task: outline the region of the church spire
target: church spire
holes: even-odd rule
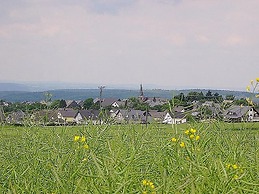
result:
[[[142,101],[144,99],[144,95],[143,88],[142,84],[140,84],[139,97]]]
[[[141,83],[140,86],[140,97],[144,97],[143,87]]]

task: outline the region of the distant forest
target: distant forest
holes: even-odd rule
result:
[[[88,98],[99,98],[99,89],[65,89],[63,90],[52,90],[46,91],[52,94],[52,100],[64,99],[65,100],[84,100]],[[12,91],[0,91],[0,100],[4,100],[10,102],[25,102],[23,101],[37,102],[41,101],[45,99],[45,92],[34,92]],[[172,99],[173,97],[182,93],[186,95],[190,92],[202,92],[204,95],[209,91],[205,89],[177,90],[161,90],[155,89],[157,90],[144,90],[144,95],[148,97],[159,97],[163,98]],[[122,99],[139,96],[139,90],[109,89],[103,89],[103,98],[115,98]],[[223,97],[228,96],[226,95],[231,95],[235,96],[235,99],[246,98],[244,97],[249,97],[250,94],[247,92],[234,91],[220,90],[209,90],[213,93],[217,93]]]

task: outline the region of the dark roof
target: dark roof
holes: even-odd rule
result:
[[[161,119],[165,117],[166,113],[167,112],[159,112],[156,110],[150,110],[149,113],[152,118],[157,118]]]
[[[23,111],[19,110],[20,111],[10,113],[7,117],[6,119],[8,123],[9,122],[10,123],[21,124],[23,120],[26,115]]]
[[[4,113],[2,107],[0,107],[0,122],[4,121],[5,119]]]
[[[92,110],[79,110],[79,112],[83,118],[84,119],[91,119],[93,115],[94,114],[90,111]]]
[[[92,119],[96,119],[99,118],[100,112],[99,110],[91,110],[92,115]]]
[[[185,117],[185,114],[181,112],[175,112],[173,113],[169,112],[169,113],[172,118],[176,118],[181,119]]]
[[[61,123],[64,121],[58,118],[58,110],[41,110],[39,111],[38,111],[34,113],[33,112],[32,118],[35,122],[46,123]]]
[[[182,106],[175,106],[174,108],[173,106],[173,111],[176,112],[180,112],[185,110],[186,109]]]
[[[66,107],[69,108],[77,108],[81,106],[75,101],[73,100],[66,100]]]
[[[127,120],[132,120],[136,121],[144,119],[145,117],[144,115],[145,111],[137,110],[133,110],[135,109],[129,110],[121,109],[117,111],[116,110],[116,114],[117,116],[120,112],[121,113],[124,119]]]
[[[113,103],[118,101],[118,99],[114,98],[106,98],[102,100],[102,106],[105,107],[112,105]]]
[[[223,114],[226,118],[231,118],[235,119],[236,118],[240,118],[244,116],[252,107],[250,106],[238,106],[234,105],[236,106],[232,106],[227,109],[226,108],[226,112],[225,110]]]
[[[59,110],[59,113],[64,117],[69,117],[72,118],[70,117],[75,118],[77,116],[78,112],[77,110],[73,110],[69,109],[70,110]]]

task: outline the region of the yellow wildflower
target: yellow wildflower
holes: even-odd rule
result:
[[[192,133],[196,133],[196,129],[191,128],[190,131]]]
[[[237,166],[239,165],[235,164],[231,166],[234,168],[232,169],[237,169],[239,167]]]
[[[239,178],[238,175],[234,175],[233,179],[234,178],[236,180]]]
[[[150,184],[150,188],[153,189],[156,187],[152,184],[151,186]]]
[[[148,182],[147,180],[143,180],[142,183],[145,187],[146,186]]]
[[[142,194],[147,194],[147,191],[143,191]]]
[[[75,142],[79,141],[80,137],[81,136],[75,136],[74,139]]]
[[[81,161],[84,162],[88,161],[87,160],[87,158],[85,158]]]
[[[86,137],[84,136],[81,137],[81,142],[85,142],[86,141]]]
[[[186,130],[185,133],[187,135],[191,132],[188,130]]]
[[[185,143],[183,142],[181,142],[180,145],[180,147],[183,147],[181,148],[185,147]]]
[[[229,170],[231,168],[231,164],[227,164],[226,166]]]
[[[259,77],[258,78],[257,76],[256,81],[259,82]]]
[[[250,86],[247,86],[246,89],[249,93],[250,90]]]
[[[197,141],[201,138],[200,137],[198,134],[195,138],[196,142]]]
[[[83,147],[85,149],[89,149],[89,147],[86,143]]]
[[[195,137],[192,133],[189,137],[191,138],[189,139],[193,139]]]
[[[171,142],[177,142],[177,139],[173,137],[171,140],[173,141]]]

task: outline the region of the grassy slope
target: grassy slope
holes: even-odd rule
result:
[[[237,124],[220,123],[216,122],[211,124],[178,125],[175,129],[168,125],[151,125],[147,128],[143,125],[95,126],[63,127],[48,127],[44,128],[36,127],[11,127],[5,126],[0,129],[0,193],[112,193],[141,193],[145,191],[161,193],[259,193],[259,179],[258,175],[259,169],[259,152],[258,148],[259,136],[259,123]],[[183,132],[190,127],[197,129],[195,136],[200,135],[199,141],[192,140]],[[73,142],[74,135],[86,136],[87,142]],[[154,189],[147,185],[141,184],[144,179],[152,181],[155,187]],[[83,148],[86,143],[90,146],[88,150]],[[171,142],[172,137],[176,138],[178,142]],[[185,147],[180,147],[181,142],[185,142]]]

